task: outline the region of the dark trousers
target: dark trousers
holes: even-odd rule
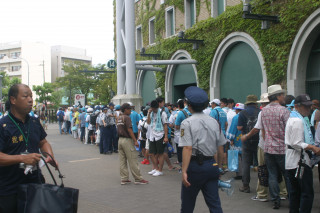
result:
[[[115,125],[107,127],[106,131],[106,135],[108,150],[109,151],[114,152],[112,151],[117,151],[118,149],[117,132],[116,126]]]
[[[254,164],[253,163],[254,158],[257,158],[257,147],[255,148],[247,148],[243,147],[242,150],[242,181],[244,186],[249,186],[250,180],[250,166]]]
[[[81,132],[80,137],[80,141],[81,139],[82,143],[85,137],[85,127],[80,127],[80,134]]]
[[[222,210],[218,190],[219,169],[218,166],[213,166],[214,160],[205,160],[201,166],[195,161],[191,161],[188,168],[187,172],[188,176],[188,181],[190,182],[191,186],[187,188],[182,184],[181,197],[182,202],[181,207],[181,213],[193,213],[197,196],[200,190],[202,191],[205,201],[209,209],[210,213],[222,213]]]
[[[101,155],[103,152],[104,154],[104,143],[106,143],[105,139],[106,135],[105,131],[106,129],[106,127],[102,126],[100,126],[100,140],[99,147]]]
[[[272,201],[276,201],[280,202],[280,198],[279,193],[280,189],[279,188],[279,177],[282,175],[284,177],[287,188],[287,191],[290,192],[290,188],[288,184],[289,182],[288,177],[285,170],[285,155],[283,154],[273,154],[265,153],[265,160],[268,171],[269,176],[268,179],[269,187],[269,191],[271,198]]]
[[[66,121],[66,132],[70,134],[71,134],[71,122],[70,121]]]
[[[295,178],[296,169],[288,170],[286,170],[288,176],[290,188],[289,194],[290,204],[290,213],[311,213],[314,198],[313,181],[313,175],[312,170],[310,167],[306,167],[305,166],[303,175],[301,180],[297,178]]]
[[[15,193],[14,195],[2,196],[0,196],[0,213],[16,213],[17,211],[17,196]]]
[[[183,147],[179,147],[177,143],[177,155],[178,161],[181,165],[182,161],[182,155]]]

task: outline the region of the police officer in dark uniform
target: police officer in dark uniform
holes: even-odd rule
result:
[[[182,178],[182,183],[181,198],[182,202],[181,207],[181,212],[186,213],[193,212],[194,210],[196,199],[199,192],[201,190],[211,213],[222,213],[222,210],[218,191],[219,167],[221,167],[223,154],[223,146],[226,142],[226,140],[217,121],[213,118],[203,113],[203,110],[208,106],[208,96],[205,91],[195,86],[191,86],[186,89],[184,93],[188,104],[188,108],[192,115],[192,116],[184,120],[181,125],[181,139],[178,146],[183,147]],[[217,163],[213,156],[218,152],[218,161]]]
[[[39,149],[44,152],[46,152],[53,156],[52,148],[46,139],[47,135],[37,118],[29,116],[33,103],[32,93],[29,87],[23,84],[16,84],[9,89],[8,98],[9,98],[8,105],[10,109],[8,115],[4,117],[0,120],[0,213],[13,213],[17,212],[17,191],[19,184],[34,183],[39,183],[39,177],[38,170],[33,171],[32,173],[24,174],[25,168],[19,168],[25,165],[30,165],[34,166],[39,162],[40,158]],[[49,157],[45,161],[51,163],[53,163]]]

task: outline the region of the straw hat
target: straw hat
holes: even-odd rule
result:
[[[270,102],[268,98],[268,93],[263,93],[261,96],[259,101],[256,102],[260,103],[266,103]]]
[[[287,90],[283,90],[280,84],[279,86],[278,84],[276,85],[272,85],[268,87],[268,96],[274,95],[277,94],[285,93],[286,91]]]

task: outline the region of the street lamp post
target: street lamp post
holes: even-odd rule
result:
[[[28,86],[30,86],[29,83],[29,64],[27,60],[23,58],[20,57],[18,58],[26,62],[28,67]]]

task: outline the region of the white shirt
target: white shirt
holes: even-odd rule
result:
[[[227,121],[228,125],[226,133],[227,132],[228,132],[230,128],[232,121],[233,117],[237,114],[236,113],[235,111],[230,109],[227,113]]]
[[[211,107],[207,107],[207,108],[203,110],[203,113],[207,115],[210,115],[211,109]]]
[[[262,130],[262,123],[261,114],[261,110],[258,115],[258,118],[256,123],[254,127],[255,128],[261,130]],[[258,146],[263,150],[264,150],[264,143],[265,143],[262,135],[262,131],[260,131],[259,134],[259,142]]]
[[[88,114],[86,118],[86,122],[88,122],[89,123],[88,128],[90,130],[94,130],[93,126],[94,125],[90,124],[90,118],[91,114]]]
[[[151,129],[150,134],[150,138],[149,136],[150,142],[151,142],[160,140],[164,135],[164,128],[163,126],[163,131],[159,132],[155,131],[155,128],[157,121],[156,122],[157,114],[155,113],[153,113],[153,126],[152,128],[151,125],[152,121],[149,125],[151,128],[149,129]],[[163,111],[161,117],[162,123],[163,125],[168,123],[167,115],[165,111]],[[150,114],[150,119],[152,119],[151,116]],[[157,109],[160,110],[162,109]]]
[[[142,139],[141,136],[142,126],[147,129],[146,137],[148,134],[148,130],[149,130],[147,122],[146,123],[147,118],[144,117],[142,120],[139,120],[138,129],[139,131],[140,129],[140,135],[138,136],[140,141]]]
[[[285,144],[290,146],[295,149],[290,149],[286,148],[286,159],[285,163],[286,163],[285,167],[287,170],[290,169],[294,169],[298,167],[298,163],[300,159],[301,151],[301,149],[305,149],[308,145],[304,140],[305,140],[304,133],[304,124],[302,120],[300,118],[290,117],[287,122],[285,130]],[[311,167],[309,156],[304,151],[304,159],[306,160],[306,164],[310,167]]]
[[[176,129],[175,127],[174,132],[174,141],[177,145],[179,143],[180,137],[180,129]],[[176,111],[178,112],[173,115],[174,114],[172,114],[169,119],[169,124],[171,124],[175,125],[175,121],[177,117],[179,111]]]

